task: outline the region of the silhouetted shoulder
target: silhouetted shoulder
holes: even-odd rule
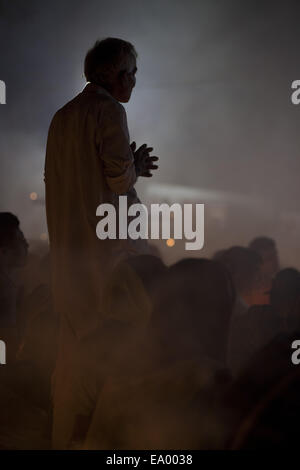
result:
[[[50,129],[60,122],[69,119],[70,117],[79,119],[83,118],[88,114],[94,115],[97,120],[103,116],[104,116],[115,121],[119,121],[123,123],[126,118],[126,114],[124,106],[107,93],[95,92],[89,92],[84,89],[84,90],[63,106],[57,110],[53,117],[50,125]]]

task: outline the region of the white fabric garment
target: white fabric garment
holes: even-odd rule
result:
[[[100,325],[104,314],[101,308],[101,301],[103,289],[112,267],[118,260],[133,254],[145,253],[148,249],[145,240],[108,240],[97,239],[96,226],[100,219],[96,215],[96,210],[100,203],[111,203],[118,209],[119,195],[127,195],[128,206],[139,201],[134,186],[137,178],[134,163],[134,158],[130,145],[125,108],[101,87],[89,83],[82,92],[58,111],[51,122],[48,137],[45,167],[46,206],[51,255],[54,308],[66,320],[76,337],[80,339]]]

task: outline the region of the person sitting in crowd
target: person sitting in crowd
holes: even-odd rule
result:
[[[58,332],[59,326],[58,317],[53,308],[51,291],[50,270],[50,258],[49,253],[39,261],[39,282],[32,292],[23,299],[20,310],[20,322],[23,326],[21,340],[16,354],[17,364],[20,370],[26,370],[22,386],[23,393],[37,405],[48,411],[50,407],[51,378],[54,370],[57,352]]]
[[[260,255],[262,259],[262,266],[261,270],[262,276],[262,284],[263,288],[261,294],[261,298],[258,303],[261,304],[269,304],[269,294],[271,286],[272,280],[280,268],[279,258],[277,249],[275,241],[271,238],[263,236],[254,238],[249,244],[248,247]]]
[[[297,330],[300,326],[300,321],[298,309],[299,296],[300,292],[300,274],[298,270],[289,268],[279,271],[273,280],[270,292],[270,305],[255,305],[249,308],[248,312],[239,321],[234,333],[231,338],[230,359],[230,363],[235,374],[241,370],[256,352],[260,350],[281,332],[291,332]]]
[[[228,366],[234,374],[237,368],[242,360],[241,353],[239,346],[241,339],[241,333],[249,307],[256,304],[260,295],[261,289],[261,267],[262,261],[260,256],[254,251],[244,247],[236,246],[222,251],[216,258],[228,268],[232,276],[237,293],[237,298],[232,318],[228,346]]]
[[[227,419],[228,428],[233,430],[227,434],[232,437],[226,442],[229,449],[279,449],[294,448],[297,444],[298,435],[297,428],[300,411],[299,393],[300,389],[300,369],[296,367],[293,358],[295,352],[294,341],[300,338],[300,274],[296,269],[289,268],[279,272],[273,281],[271,292],[271,306],[260,306],[251,313],[251,308],[249,314],[250,319],[253,313],[255,317],[253,322],[256,326],[253,336],[259,337],[259,330],[262,329],[265,334],[269,334],[268,341],[264,340],[252,347],[251,354],[241,369],[236,379],[226,392],[223,403],[230,420]],[[252,333],[249,329],[242,338],[248,343]],[[277,322],[277,334],[274,327]],[[268,325],[273,323],[273,328]]]
[[[18,368],[15,358],[20,339],[20,332],[18,326],[18,311],[20,303],[20,288],[15,280],[17,271],[27,263],[28,244],[20,227],[20,223],[17,217],[9,212],[0,212],[0,339],[6,343],[6,364],[0,368],[1,379],[0,394],[1,409],[0,418],[1,449],[37,449],[46,448],[48,444],[42,435],[47,425],[47,419],[46,414],[23,395],[23,379],[26,375],[26,370]],[[30,384],[32,390],[35,384]]]
[[[235,288],[237,293],[236,304],[234,310],[234,317],[241,315],[247,312],[249,306],[256,304],[261,288],[261,270],[262,260],[260,256],[252,250],[239,246],[235,246],[217,253],[214,258],[226,266],[232,276]]]
[[[20,227],[19,219],[14,214],[7,212],[1,212],[0,215],[0,325],[1,339],[6,342],[9,361],[13,360],[18,341],[17,320],[17,311],[19,296],[19,290],[14,278],[15,270],[22,267],[26,264],[28,251],[28,244]]]
[[[84,449],[177,449],[222,448],[226,432],[218,405],[219,399],[230,382],[230,377],[225,368],[228,330],[235,299],[235,293],[231,278],[227,270],[218,262],[205,259],[185,259],[172,266],[161,280],[155,299],[155,306],[148,335],[152,338],[152,348],[157,352],[156,365],[146,373],[107,381],[99,396],[98,401],[86,439]]]
[[[282,325],[282,331],[289,333],[291,333],[300,329],[300,313],[299,309],[300,291],[300,273],[297,269],[291,268],[285,268],[278,272],[274,278],[272,283],[272,287],[270,293],[270,308],[274,316],[278,316],[280,318]]]

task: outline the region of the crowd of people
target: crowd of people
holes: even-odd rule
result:
[[[53,306],[50,275],[51,259],[49,255],[28,260],[28,245],[15,214],[1,212],[0,217],[0,339],[6,342],[7,364],[0,366],[0,449],[226,449],[286,447],[294,443],[299,405],[300,370],[291,361],[291,343],[300,337],[300,272],[294,268],[281,269],[275,242],[268,237],[260,237],[250,242],[248,247],[236,246],[218,251],[211,259],[185,258],[167,267],[157,253],[132,256],[119,262],[112,271],[105,288],[102,324],[83,340],[81,346],[64,369],[64,375],[54,393],[53,384],[59,372],[57,350],[60,320]]]

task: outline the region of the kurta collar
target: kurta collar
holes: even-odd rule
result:
[[[108,91],[101,86],[93,83],[88,82],[83,90],[83,92],[92,92],[97,93],[104,94],[112,98],[113,99],[115,99]]]

